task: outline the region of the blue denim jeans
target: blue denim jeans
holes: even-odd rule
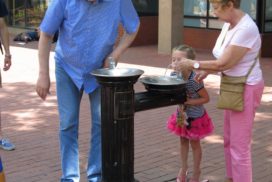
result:
[[[60,147],[61,161],[62,173],[61,182],[79,182],[80,178],[79,158],[78,141],[79,114],[80,108],[80,103],[83,93],[83,89],[79,90],[65,71],[61,67],[56,64],[56,81],[58,106],[60,123],[59,135],[60,141]],[[89,154],[87,172],[87,177],[89,182],[101,182],[101,113],[100,109],[101,101],[101,95],[99,87],[93,92],[89,94],[90,107],[91,116],[92,116],[90,149]]]

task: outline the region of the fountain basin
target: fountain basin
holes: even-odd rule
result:
[[[147,91],[155,92],[172,93],[176,93],[182,91],[184,91],[185,87],[185,86],[187,82],[180,78],[167,76],[146,76],[139,79],[139,80],[145,87]]]

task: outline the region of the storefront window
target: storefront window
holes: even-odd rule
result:
[[[256,2],[257,0],[246,0],[241,1],[241,9],[248,14],[255,20],[256,18]]]
[[[187,16],[206,16],[207,14],[207,0],[184,0],[184,15]]]
[[[212,11],[212,10],[209,5],[207,0],[184,0],[184,25],[190,27],[208,28],[212,28],[219,29],[222,27],[222,22],[217,20],[216,17],[213,16]]]
[[[207,0],[184,0],[184,24],[185,26],[194,27],[206,27],[207,21],[206,23],[207,9]]]
[[[34,28],[38,27],[45,13],[47,7],[51,0],[50,1],[46,0],[9,0],[8,3],[7,2],[10,11],[10,15],[9,20],[10,25],[17,27],[28,28]]]
[[[212,7],[207,0],[184,0],[184,13],[185,17],[184,24],[185,26],[194,27],[205,28],[209,28],[220,29],[224,23],[218,20],[217,20],[213,13]],[[241,1],[241,9],[245,11],[247,13],[254,19],[256,19],[256,0],[249,0],[245,1]]]
[[[265,17],[265,32],[272,32],[272,0],[266,0],[266,4]]]
[[[43,17],[48,6],[51,4],[52,0],[4,0],[8,6],[10,13],[8,20],[9,25],[15,27],[30,28],[34,28],[38,27]],[[184,0],[184,26],[189,27],[203,28],[214,29],[220,29],[223,23],[213,16],[212,9],[210,5],[208,0]],[[159,0],[132,0],[133,3],[140,17],[141,16],[158,16],[158,12]],[[272,32],[272,0],[265,0],[265,21],[261,23],[263,23],[265,28],[265,32]],[[256,6],[257,0],[249,0],[245,1],[241,1],[241,9],[250,15],[254,19],[256,19]]]

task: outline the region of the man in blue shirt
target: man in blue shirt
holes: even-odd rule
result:
[[[60,132],[59,130],[62,172],[61,182],[79,182],[80,177],[79,164],[78,136],[80,101],[84,91],[88,94],[91,105],[92,125],[89,157],[87,171],[87,175],[89,182],[96,182],[101,181],[101,133],[100,90],[95,78],[89,73],[93,70],[108,66],[109,57],[117,62],[120,56],[133,41],[137,33],[139,26],[139,18],[130,0],[53,0],[48,8],[45,16],[40,26],[41,32],[39,42],[39,62],[40,68],[36,88],[37,93],[44,101],[50,89],[49,64],[49,56],[52,39],[55,32],[59,30],[59,35],[55,51],[55,60],[56,64],[55,68],[58,106],[60,123]],[[121,23],[125,31],[118,45],[114,47],[118,34],[118,26]]]

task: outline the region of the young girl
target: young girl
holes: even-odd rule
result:
[[[188,160],[189,144],[191,144],[193,155],[193,172],[192,177],[189,182],[199,182],[200,174],[201,173],[200,166],[202,155],[202,151],[201,147],[200,140],[213,132],[213,123],[202,105],[209,102],[209,96],[204,86],[203,82],[197,82],[194,80],[195,72],[192,70],[183,70],[181,73],[183,79],[187,80],[186,87],[187,97],[187,101],[182,105],[178,105],[177,111],[169,117],[167,124],[167,128],[172,132],[179,136],[180,136],[181,151],[181,168],[177,176],[177,182],[186,182],[187,178],[188,166]],[[174,48],[172,52],[172,65],[182,60],[182,58],[194,59],[195,55],[194,50],[190,47],[186,45],[181,45]],[[203,180],[207,182],[209,180]]]

